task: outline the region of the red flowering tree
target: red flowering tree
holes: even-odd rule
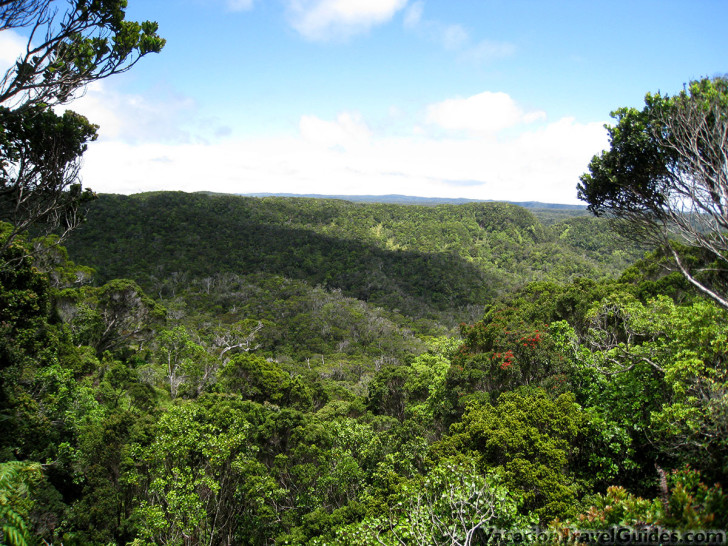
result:
[[[469,400],[489,400],[501,393],[524,385],[539,386],[560,392],[565,384],[565,377],[562,372],[564,365],[564,358],[557,350],[546,324],[535,325],[524,322],[511,309],[498,309],[487,315],[485,319],[472,325],[461,324],[461,332],[464,342],[453,358],[446,382],[449,399],[448,410],[455,419]]]

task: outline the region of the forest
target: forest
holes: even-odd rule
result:
[[[126,1],[71,2],[62,17],[44,0],[0,2],[0,30],[31,28],[47,37],[41,45],[32,44],[0,82],[0,545],[368,545],[583,544],[726,544],[728,496],[722,489],[728,474],[728,78],[692,80],[678,95],[646,94],[644,109],[621,108],[611,114],[616,124],[607,126],[610,147],[587,164],[576,190],[589,210],[492,202],[405,204],[304,198],[173,192],[97,195],[79,183],[80,160],[99,128],[79,113],[55,111],[95,81],[126,71],[165,45],[154,22],[125,21]]]
[[[488,529],[544,529],[556,533],[648,524],[676,530],[725,529],[728,501],[719,484],[725,480],[725,360],[728,326],[724,309],[702,297],[659,250],[648,251],[613,234],[609,220],[580,216],[557,218],[504,203],[425,206],[352,203],[346,201],[174,193],[102,195],[88,205],[87,220],[60,246],[55,235],[19,237],[4,251],[2,277],[2,480],[9,503],[2,516],[32,543],[95,544],[479,544]],[[685,260],[701,260],[699,253],[684,246]]]

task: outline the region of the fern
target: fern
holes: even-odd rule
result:
[[[29,532],[25,519],[31,503],[28,499],[31,484],[38,479],[41,473],[41,466],[37,463],[30,463],[19,461],[12,461],[0,464],[0,523],[2,531],[0,535],[0,544],[12,546],[27,546],[29,538]]]

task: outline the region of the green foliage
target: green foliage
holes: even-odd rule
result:
[[[0,335],[0,369],[20,361],[26,356],[39,348],[43,341],[42,329],[50,309],[50,288],[46,277],[35,268],[25,246],[14,243],[4,250],[0,256]],[[6,235],[10,229],[7,224],[0,225]]]
[[[411,371],[409,368],[401,367],[387,367],[375,375],[368,388],[368,404],[369,408],[376,412],[394,417],[400,420],[404,419],[406,407],[410,401],[408,397],[412,394],[405,388],[410,379]]]
[[[411,288],[430,286],[418,276],[440,273],[435,269],[407,270],[439,245],[449,249],[429,264],[461,263],[487,276],[514,266],[513,279],[498,285],[511,287],[531,275],[518,261],[567,246],[598,254],[602,248],[618,263],[618,243],[607,243],[597,220],[571,219],[545,227],[516,207],[501,205],[399,209],[391,206],[160,194],[111,200],[120,207],[167,205],[175,223],[238,212],[246,223],[222,222],[229,227],[273,225],[280,235],[297,229],[327,253],[321,271],[280,259],[300,260],[297,249],[255,238],[259,255],[209,270],[172,246],[160,254],[162,267],[151,269],[151,260],[120,256],[149,293],[133,280],[106,278],[106,284],[89,284],[90,270],[74,265],[52,236],[26,243],[21,236],[5,249],[0,274],[0,324],[3,355],[0,460],[42,461],[45,473],[12,506],[8,521],[22,540],[86,544],[215,543],[256,544],[473,544],[486,539],[489,527],[528,527],[535,523],[584,527],[652,521],[672,527],[724,525],[725,498],[720,487],[704,484],[725,480],[725,361],[728,322],[723,312],[662,271],[659,254],[637,263],[618,280],[577,279],[565,285],[545,278],[497,298],[439,292],[413,299]],[[367,302],[354,298],[374,256],[381,260],[381,298]],[[319,272],[353,272],[350,296],[331,280],[314,287]],[[178,232],[179,225],[161,223],[157,243]],[[454,336],[453,317],[476,320]],[[488,300],[484,315],[462,303]],[[555,275],[569,250],[548,261]],[[655,465],[666,470],[665,486],[655,480]],[[210,245],[195,243],[203,254],[220,241],[212,236]],[[170,262],[201,271],[165,270]],[[140,241],[151,230],[138,228]],[[137,229],[132,213],[127,227]]]
[[[672,530],[709,529],[724,529],[728,522],[728,497],[717,484],[710,488],[702,482],[700,472],[687,467],[666,474],[658,468],[661,474],[661,495],[651,500],[637,497],[621,487],[609,487],[605,495],[598,494],[589,500],[591,505],[585,513],[578,516],[577,521],[582,528],[605,529],[615,526],[632,525],[636,520],[645,525],[653,525]]]
[[[92,124],[83,116],[67,111],[61,116],[43,104],[15,110],[0,106],[0,219],[12,222],[13,228],[0,242],[1,248],[9,245],[18,234],[26,231],[31,227],[45,224],[52,229],[59,227],[64,231],[73,228],[78,222],[78,207],[94,197],[89,190],[83,190],[77,180],[78,163],[89,142],[96,139],[98,126]]]
[[[612,113],[618,125],[608,127],[611,149],[593,158],[589,166],[590,174],[584,174],[578,187],[579,197],[589,203],[589,210],[597,214],[612,212],[618,215],[625,213],[664,213],[668,197],[667,191],[682,191],[671,176],[691,171],[674,140],[687,137],[675,124],[683,113],[694,105],[704,114],[705,132],[697,134],[696,151],[710,161],[721,157],[720,147],[724,143],[719,139],[713,139],[712,129],[724,121],[725,111],[728,106],[728,83],[724,78],[706,79],[689,83],[684,91],[673,97],[658,93],[645,95],[645,108],[640,111],[634,108],[621,108]],[[712,173],[708,173],[705,190],[710,190],[711,179],[716,191],[721,180],[712,178]],[[719,110],[713,110],[714,104]]]
[[[412,370],[407,387],[414,395],[407,409],[407,414],[421,422],[434,424],[436,411],[442,400],[444,393],[448,371],[451,365],[451,357],[460,341],[456,338],[440,338],[431,341],[429,351],[420,355],[413,360],[410,366]]]
[[[724,312],[704,301],[688,306],[678,306],[663,296],[643,304],[630,298],[606,300],[594,311],[590,333],[586,341],[592,350],[588,357],[589,365],[604,369],[613,378],[594,394],[592,403],[602,406],[621,423],[630,425],[644,437],[643,442],[658,446],[665,455],[694,465],[716,479],[724,479],[725,446],[718,431],[724,427],[725,358],[726,320]]]
[[[39,463],[30,463],[19,461],[11,461],[0,464],[0,540],[7,543],[11,546],[24,546],[31,542],[28,521],[28,516],[33,504],[29,494],[31,486],[39,481],[41,470]]]
[[[645,259],[634,264],[623,272],[620,280],[637,285],[637,294],[642,301],[662,295],[670,297],[677,302],[687,304],[705,297],[685,276],[675,262],[675,251],[680,262],[692,271],[693,278],[702,284],[712,286],[717,289],[724,290],[728,287],[728,279],[726,271],[710,252],[702,249],[683,245],[673,241],[668,248],[662,248],[646,255]]]
[[[335,544],[350,545],[366,545],[375,543],[388,545],[403,544],[441,545],[452,544],[475,544],[482,539],[487,527],[504,528],[525,528],[533,523],[533,519],[518,515],[518,502],[503,485],[497,474],[489,473],[484,475],[477,470],[475,461],[464,457],[443,460],[424,477],[417,477],[401,485],[386,514],[378,517],[368,517],[357,523],[341,527],[334,538]],[[308,544],[325,544],[325,542],[314,540]]]
[[[611,269],[623,270],[636,260],[642,257],[643,250],[627,239],[619,236],[617,232],[601,219],[593,217],[577,217],[566,219],[552,226],[552,230],[561,242],[579,251],[597,263],[608,262]]]
[[[704,253],[722,269],[726,266],[728,246],[725,236],[726,223],[725,214],[727,184],[725,144],[728,133],[728,78],[716,77],[690,82],[683,91],[672,97],[658,93],[646,95],[644,109],[622,108],[611,114],[618,124],[609,127],[610,149],[593,158],[578,187],[579,197],[589,203],[589,210],[598,215],[610,215],[620,220],[619,226],[633,238],[661,248],[672,257],[677,268],[691,284],[722,307],[728,309],[724,282],[716,286],[709,280],[699,278],[700,270],[683,261],[673,245],[674,239]]]
[[[177,291],[181,277],[200,280],[224,273],[244,274],[265,273],[306,281],[309,285],[341,290],[346,295],[420,319],[446,320],[450,324],[477,318],[476,307],[530,280],[547,278],[564,280],[578,276],[599,277],[619,271],[611,266],[612,261],[594,250],[589,259],[582,258],[582,249],[570,245],[582,235],[564,242],[525,209],[501,203],[484,203],[430,207],[353,203],[329,200],[271,198],[259,199],[234,196],[167,192],[124,196],[101,196],[89,209],[87,221],[68,244],[73,258],[96,267],[103,278],[132,277],[149,290],[169,295]],[[580,229],[584,234],[602,231],[604,223],[591,223]]]
[[[0,93],[0,103],[12,102],[29,105],[66,103],[89,83],[129,69],[145,54],[161,51],[166,41],[156,34],[157,23],[125,21],[126,0],[83,1],[71,3],[63,10],[50,9],[46,1],[22,0],[2,5],[3,29],[32,27],[33,33],[44,37],[40,44],[29,41],[27,50],[6,73]]]
[[[254,355],[243,354],[233,358],[222,371],[223,388],[229,392],[240,393],[244,398],[259,402],[280,403],[291,387],[289,376],[276,364]]]
[[[37,237],[32,240],[32,252],[34,265],[42,272],[47,274],[51,285],[54,289],[77,288],[92,283],[96,272],[90,267],[74,264],[69,258],[66,248],[60,245],[60,239],[55,235],[49,235],[45,237]]]
[[[345,296],[339,291],[310,286],[305,282],[264,274],[247,275],[221,274],[195,281],[177,284],[174,296],[164,297],[162,301],[181,322],[198,333],[225,360],[237,352],[255,350],[282,361],[293,359],[299,362],[306,362],[306,369],[344,378],[356,382],[375,368],[375,361],[401,363],[411,354],[421,352],[424,346],[413,334],[410,322],[401,316]]]
[[[234,399],[208,398],[200,402],[171,406],[160,419],[150,445],[134,447],[132,455],[140,468],[126,478],[141,487],[134,515],[140,521],[139,532],[142,539],[153,543],[182,544],[186,541],[206,542],[225,535],[235,542],[242,544],[264,532],[274,516],[273,505],[280,493],[265,473],[265,469],[254,458],[256,447],[250,444],[250,427],[244,409]]]
[[[106,351],[115,351],[132,344],[142,344],[151,337],[154,327],[164,320],[166,310],[152,299],[133,281],[126,279],[115,279],[100,287],[84,287],[79,290],[65,290],[58,295],[58,308],[62,318],[70,327],[78,343],[92,346],[100,356]]]
[[[70,111],[58,115],[52,107],[69,101],[89,83],[128,70],[144,55],[162,50],[165,41],[157,35],[157,24],[149,21],[139,23],[125,20],[126,0],[112,0],[67,2],[64,9],[49,1],[21,0],[1,4],[1,30],[28,28],[28,45],[0,81],[0,219],[13,222],[13,230],[0,241],[0,248],[4,250],[17,235],[40,225],[66,233],[80,223],[79,207],[93,198],[93,193],[82,189],[78,176],[80,159],[90,141],[95,140],[97,127],[82,116]]]
[[[661,193],[660,181],[667,173],[667,168],[663,160],[659,142],[650,127],[652,113],[648,104],[642,112],[634,108],[621,108],[612,113],[617,122],[616,126],[608,127],[610,142],[614,152],[605,152],[593,158],[589,165],[590,174],[584,174],[578,188],[579,198],[589,202],[589,210],[600,215],[615,206],[630,211],[649,210],[653,205],[658,207],[664,203]]]
[[[452,435],[443,440],[438,450],[442,453],[460,452],[471,453],[478,461],[481,468],[497,470],[504,477],[504,483],[512,493],[523,495],[523,513],[535,512],[543,523],[570,515],[581,490],[574,470],[570,465],[578,453],[578,439],[585,430],[585,416],[571,394],[564,394],[555,399],[550,398],[543,390],[522,390],[503,393],[494,404],[474,404],[468,407],[461,421],[451,427]]]
[[[543,387],[554,393],[563,392],[568,389],[568,378],[565,374],[569,363],[552,337],[547,324],[532,320],[528,315],[526,305],[516,308],[509,305],[495,305],[488,309],[483,320],[470,326],[461,324],[463,343],[453,355],[451,365],[447,368],[444,387],[440,392],[436,413],[443,423],[448,425],[457,420],[469,402],[494,400],[499,394],[522,386]],[[536,291],[529,288],[524,291],[532,295]],[[543,317],[543,308],[539,314]]]
[[[193,341],[190,335],[184,327],[178,326],[171,330],[160,331],[156,338],[157,350],[157,358],[164,367],[166,372],[166,378],[169,385],[170,395],[172,399],[176,398],[183,383],[203,375],[204,364],[207,356],[203,347]]]
[[[554,347],[545,323],[538,329],[506,314],[496,311],[483,321],[469,327],[463,326],[460,332],[465,341],[453,359],[454,367],[451,371],[468,367],[482,369],[482,378],[479,385],[471,390],[482,390],[489,393],[498,394],[521,385],[536,385],[561,372],[559,360],[563,360],[559,354],[555,354]]]

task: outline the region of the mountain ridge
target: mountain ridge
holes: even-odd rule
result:
[[[336,199],[353,202],[392,204],[418,205],[433,206],[441,204],[490,203],[496,203],[500,202],[512,204],[529,209],[545,209],[583,211],[587,210],[585,205],[564,204],[556,203],[547,203],[536,201],[514,201],[483,199],[432,197],[413,196],[400,194],[369,195],[313,194],[283,193],[273,193],[264,192],[260,193],[247,193],[233,194],[248,197],[282,197],[328,199]]]

